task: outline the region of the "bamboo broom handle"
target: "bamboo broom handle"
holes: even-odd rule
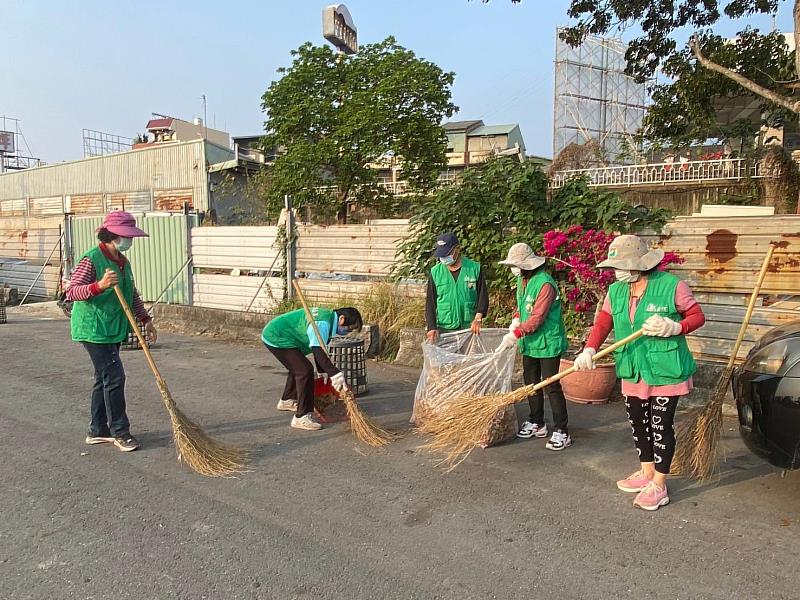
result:
[[[770,245],[759,273],[757,281],[750,298],[745,315],[727,365],[727,370],[732,369],[734,365],[742,342],[754,310],[756,301],[758,297],[776,246],[776,242],[770,242]]]
[[[150,352],[149,347],[144,337],[141,333],[136,319],[123,295],[119,285],[115,285],[114,290],[132,328],[141,345],[148,363],[160,386],[163,381],[163,379],[158,369]]]
[[[595,362],[604,357],[612,353],[623,346],[628,344],[634,341],[643,335],[643,329],[641,329],[618,341],[604,349],[598,352],[592,357],[592,361]],[[528,386],[531,392],[534,392],[544,388],[577,371],[574,365],[567,370],[559,372],[555,375],[532,386]]]
[[[330,354],[326,344],[322,337],[308,305],[301,289],[297,281],[293,279],[292,283],[295,290],[313,329],[321,348],[330,359]],[[337,324],[334,323],[335,328]]]

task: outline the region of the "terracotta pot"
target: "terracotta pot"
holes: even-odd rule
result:
[[[583,404],[601,404],[609,402],[611,393],[614,388],[617,379],[614,364],[604,364],[600,363],[594,370],[574,373],[561,379],[562,389],[566,398],[571,401]],[[561,359],[560,370],[565,370],[573,366],[573,361]]]

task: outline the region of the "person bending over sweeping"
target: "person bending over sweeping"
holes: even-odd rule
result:
[[[516,345],[520,348],[523,360],[523,377],[526,385],[535,384],[558,373],[562,354],[567,349],[568,343],[561,313],[561,303],[556,282],[545,270],[545,259],[535,255],[529,245],[518,242],[509,249],[507,258],[498,264],[511,266],[512,273],[517,277],[517,310],[508,331],[501,342],[500,349],[510,348]],[[548,450],[561,451],[573,443],[568,432],[568,417],[566,401],[559,381],[546,388],[554,420],[552,436],[546,445]],[[546,438],[548,433],[544,417],[544,403],[543,390],[539,390],[529,397],[530,416],[522,425],[516,436],[522,438]]]
[[[276,317],[267,324],[262,333],[262,341],[268,349],[288,371],[287,381],[282,395],[277,405],[277,410],[294,412],[290,427],[307,430],[318,430],[323,427],[314,417],[314,368],[306,356],[313,353],[318,370],[327,373],[336,392],[342,392],[347,386],[344,375],[331,361],[319,341],[302,308]],[[362,327],[362,317],[357,309],[350,307],[334,309],[312,308],[312,314],[326,346],[333,336],[343,336],[352,331],[360,331]]]
[[[607,259],[598,264],[598,268],[614,268],[617,281],[611,285],[584,349],[575,360],[574,367],[581,372],[596,367],[591,359],[613,328],[615,339],[619,340],[640,329],[646,335],[616,351],[615,358],[617,375],[622,381],[622,389],[640,463],[640,469],[616,484],[620,490],[637,494],[633,505],[648,510],[655,510],[669,503],[666,481],[675,451],[674,416],[679,398],[689,393],[693,387],[692,376],[697,369],[684,336],[700,327],[705,323],[705,316],[687,284],[674,275],[657,270],[665,252],[657,249],[650,251],[645,241],[634,235],[623,235],[614,239],[610,245]]]
[[[138,449],[140,444],[130,433],[130,425],[126,411],[125,388],[125,374],[119,353],[120,345],[129,335],[129,322],[113,289],[116,284],[139,321],[145,324],[147,336],[154,343],[157,336],[156,330],[135,287],[130,264],[122,253],[130,249],[134,238],[148,235],[136,226],[135,218],[128,212],[114,211],[107,215],[97,234],[99,245],[85,253],[72,274],[69,285],[65,291],[67,300],[73,302],[71,317],[71,334],[73,341],[82,343],[94,366],[95,379],[91,397],[91,420],[85,442],[90,445],[109,442],[126,452]]]
[[[431,271],[427,286],[425,311],[426,327],[426,342],[436,343],[440,333],[469,329],[476,335],[480,333],[482,318],[487,314],[489,306],[488,291],[481,265],[463,256],[456,236],[452,233],[444,233],[437,238],[434,256],[440,261]]]

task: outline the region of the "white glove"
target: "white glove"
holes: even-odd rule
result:
[[[331,377],[331,384],[337,392],[341,393],[343,391],[347,388],[347,383],[344,375],[341,371]]]
[[[660,337],[672,337],[680,334],[682,330],[681,324],[668,318],[657,315],[653,315],[644,322],[643,327],[644,335]]]
[[[519,317],[514,317],[508,329],[512,334],[515,330],[520,328],[521,322]]]
[[[573,365],[577,371],[585,371],[595,369],[596,365],[592,359],[596,353],[595,349],[586,347],[575,359]]]
[[[510,333],[505,334],[495,352],[500,352],[505,350],[516,346],[518,342],[518,338],[516,336],[513,332],[508,332]]]

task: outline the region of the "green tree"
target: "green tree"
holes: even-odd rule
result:
[[[270,168],[269,202],[280,206],[284,194],[291,194],[298,206],[309,205],[319,212],[338,215],[345,220],[347,203],[357,201],[363,205],[381,207],[391,202],[391,195],[378,184],[376,169],[369,166],[380,161],[394,161],[404,179],[417,190],[424,191],[433,187],[445,162],[446,138],[440,123],[458,109],[450,100],[454,75],[397,44],[394,38],[390,37],[380,43],[362,46],[355,55],[336,54],[329,46],[317,46],[307,43],[292,52],[293,65],[280,70],[284,77],[272,83],[261,99],[267,117],[263,147],[280,149],[277,160]]]
[[[748,91],[726,76],[702,67],[694,58],[692,51],[688,47],[664,60],[663,73],[673,81],[654,85],[651,90],[653,102],[645,116],[642,133],[644,138],[657,146],[667,145],[677,147],[703,142],[709,138],[729,142],[743,152],[752,145],[761,124],[777,126],[797,117],[790,111]],[[778,82],[790,79],[794,71],[793,59],[781,34],[773,33],[762,35],[756,30],[745,29],[733,42],[709,33],[700,35],[697,39],[705,54],[715,62],[737,71],[762,86],[779,92],[782,86]],[[720,121],[720,109],[734,103],[745,104],[749,101],[759,108],[754,117],[741,118],[728,122]]]

